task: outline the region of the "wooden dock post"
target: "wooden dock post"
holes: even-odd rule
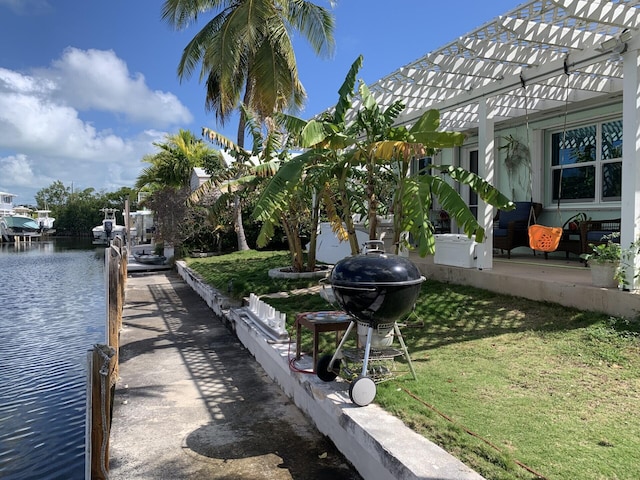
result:
[[[89,436],[89,448],[87,454],[89,460],[90,476],[91,480],[108,480],[109,458],[109,442],[115,382],[116,381],[115,368],[117,360],[114,349],[106,345],[95,345],[92,351],[88,354],[90,370],[90,394],[87,399],[88,405],[87,417]]]
[[[122,323],[127,268],[126,251],[121,242],[115,241],[107,248],[105,254],[105,287],[107,300],[106,345],[96,345],[88,354],[86,462],[86,477],[95,480],[107,480],[109,467],[109,441],[115,389],[119,368],[119,339]]]

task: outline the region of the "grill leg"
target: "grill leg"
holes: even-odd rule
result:
[[[368,328],[364,354],[364,358],[363,363],[361,375],[363,377],[367,376],[368,363],[369,359],[371,345],[373,332],[373,326],[370,324]]]
[[[340,342],[335,351],[330,363],[330,365],[333,365],[337,358],[341,358],[340,354],[341,350],[356,322],[352,320],[346,330]]]
[[[405,344],[401,333],[398,324],[394,322],[394,329],[397,336],[405,357],[407,360],[409,368],[414,380],[418,380],[414,369],[409,355],[408,350]]]

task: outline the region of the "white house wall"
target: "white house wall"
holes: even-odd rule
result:
[[[504,164],[507,151],[499,149],[506,144],[505,137],[512,136],[526,144],[527,140],[526,119],[522,119],[523,123],[505,128],[496,127],[495,140],[497,162],[493,185],[514,201],[526,201],[530,199],[543,204],[544,210],[538,221],[550,225],[558,222],[557,206],[551,199],[551,191],[546,187],[550,181],[547,162],[549,155],[548,149],[549,137],[548,132],[562,129],[565,123],[564,110],[555,109],[548,117],[529,121],[529,148],[532,162],[531,179],[526,168],[521,168],[514,179],[510,179],[509,174]],[[609,119],[622,117],[622,102],[584,108],[576,112],[568,112],[566,120],[567,130],[589,122],[600,122]],[[567,219],[579,212],[584,212],[593,219],[604,219],[621,217],[620,202],[614,202],[610,205],[598,204],[560,204],[560,218]],[[448,149],[442,152],[442,164],[459,164],[459,160],[455,158],[454,149]],[[468,136],[463,147],[478,146],[478,136],[474,134]]]

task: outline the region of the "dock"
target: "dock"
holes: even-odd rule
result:
[[[149,273],[132,273],[127,280],[120,351],[120,377],[116,387],[110,445],[110,479],[240,479],[244,478],[361,480],[361,476],[353,469],[336,448],[309,420],[269,377],[236,337],[193,290],[173,270]]]

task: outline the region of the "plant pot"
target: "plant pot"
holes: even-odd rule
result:
[[[614,288],[618,286],[618,281],[614,278],[618,264],[612,262],[600,263],[592,262],[590,267],[592,278],[592,284],[597,287]]]
[[[310,279],[321,278],[326,277],[329,271],[330,267],[326,265],[320,265],[312,272],[296,272],[292,271],[291,267],[283,267],[270,269],[268,272],[268,276],[271,278],[290,279]]]

